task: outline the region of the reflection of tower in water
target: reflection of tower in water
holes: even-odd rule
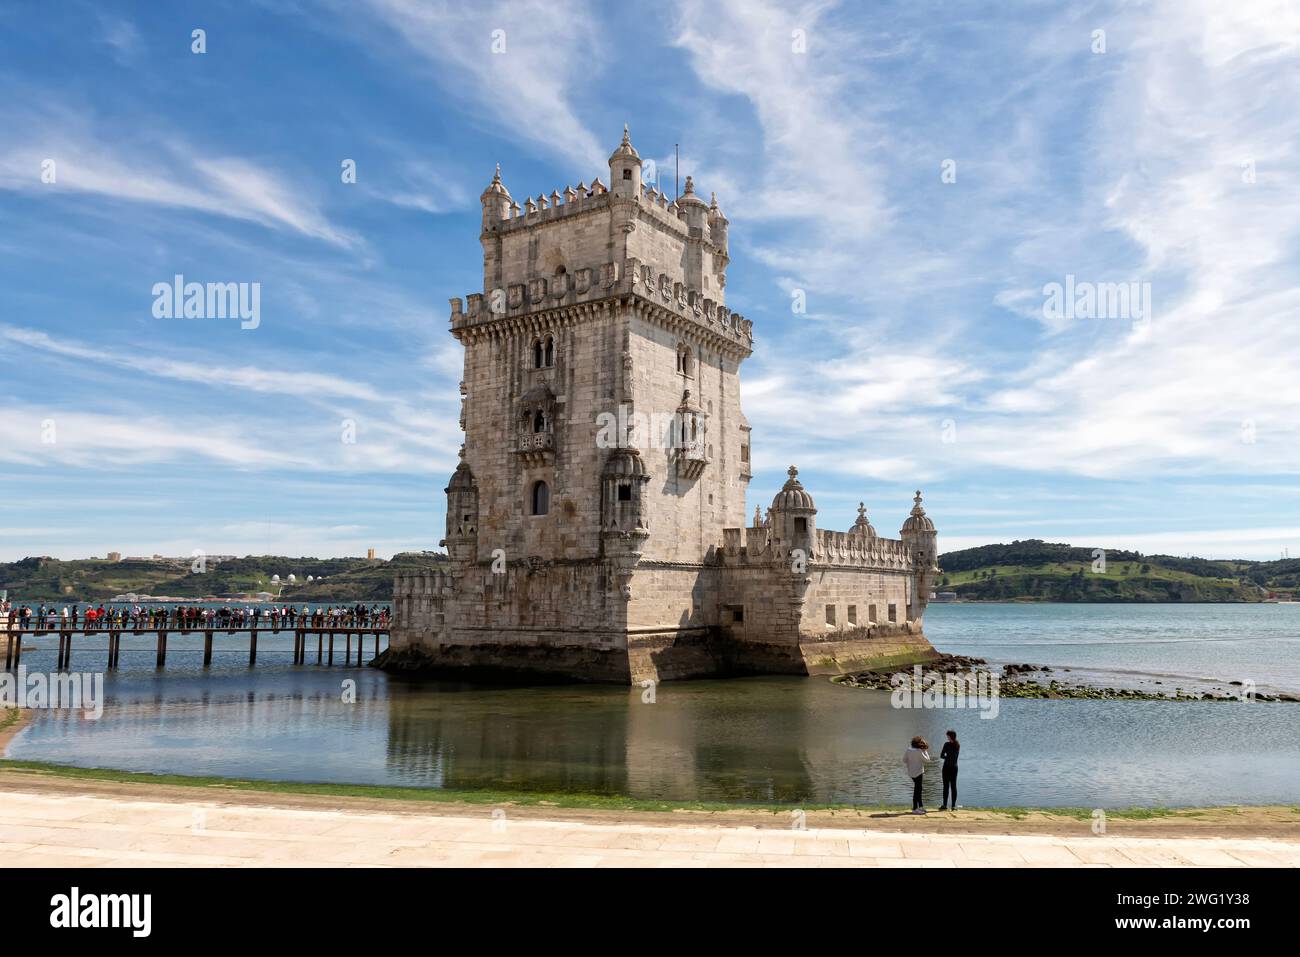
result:
[[[409,689],[390,684],[387,768],[403,784],[459,790],[512,789],[542,792],[628,793],[626,760],[627,710],[626,689],[584,686],[560,686],[525,688],[488,688],[448,683],[422,683]]]

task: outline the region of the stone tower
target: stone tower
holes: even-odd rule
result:
[[[588,560],[634,548],[641,559],[694,561],[721,537],[722,528],[743,523],[748,466],[748,428],[739,406],[738,370],[752,343],[749,324],[725,309],[726,220],[720,209],[697,198],[691,178],[677,201],[641,184],[641,161],[627,132],[609,160],[610,188],[597,180],[526,199],[522,211],[497,173],[481,195],[484,293],[468,296],[468,309],[453,299],[452,331],[465,347],[464,465],[447,494],[478,505],[472,521],[463,507],[448,525],[449,549],[474,527],[477,548],[546,561]],[[605,481],[626,470],[629,481]]]
[[[705,204],[688,175],[683,193],[673,199],[642,182],[642,161],[626,129],[609,159],[608,177],[515,200],[497,169],[481,197],[482,291],[451,300],[451,332],[464,348],[461,459],[447,487],[447,562],[436,573],[398,578],[391,657],[439,669],[542,672],[592,680],[624,681],[757,671],[815,671],[802,644],[827,637],[819,615],[827,597],[862,596],[861,634],[836,630],[837,639],[865,639],[873,625],[899,641],[853,655],[931,653],[920,632],[915,558],[933,557],[933,523],[902,542],[818,529],[816,508],[793,467],[766,520],[743,530],[751,456],[750,428],[740,408],[739,366],[753,349],[752,324],[725,306],[729,223],[714,197]],[[853,656],[825,646],[817,652],[835,663]]]

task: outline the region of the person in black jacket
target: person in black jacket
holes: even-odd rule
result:
[[[940,756],[943,762],[942,773],[943,804],[940,810],[957,809],[957,790],[958,760],[960,747],[955,730],[948,730],[946,734],[947,740],[942,747]],[[949,798],[951,792],[951,805]]]

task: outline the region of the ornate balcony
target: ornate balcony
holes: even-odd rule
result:
[[[553,460],[554,452],[554,434],[548,430],[539,432],[518,432],[516,441],[515,452],[524,457],[525,463],[529,466],[547,464]]]
[[[708,446],[704,437],[695,440],[689,441],[677,449],[677,462],[679,474],[688,479],[694,479],[699,477],[710,462]]]

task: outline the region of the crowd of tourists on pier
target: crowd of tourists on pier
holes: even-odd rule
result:
[[[338,628],[389,628],[390,612],[388,608],[360,603],[349,606],[225,606],[213,608],[194,605],[159,606],[98,604],[84,607],[78,604],[60,606],[42,603],[35,609],[25,604],[13,607],[7,602],[0,606],[0,613],[7,613],[10,628],[24,630],[97,630],[221,629]]]

